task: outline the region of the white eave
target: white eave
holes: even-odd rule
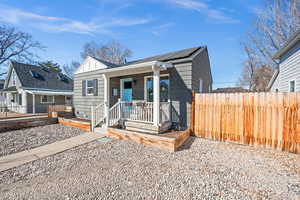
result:
[[[27,88],[25,89],[24,87],[24,91],[30,93],[30,94],[41,95],[65,95],[69,96],[73,95],[73,91],[69,91],[55,90],[41,89],[31,88]]]
[[[174,66],[170,63],[157,61],[149,61],[151,62],[146,62],[128,65],[126,66],[112,68],[101,70],[102,73],[109,76],[122,76],[134,74],[150,72],[154,71],[156,69],[163,70],[167,70],[165,69],[170,68]]]

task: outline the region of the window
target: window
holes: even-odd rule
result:
[[[19,105],[22,105],[22,94],[19,94],[19,102],[18,100]]]
[[[199,92],[202,93],[203,91],[203,80],[201,78],[199,81]]]
[[[54,96],[42,95],[41,98],[41,103],[54,103]]]
[[[160,101],[163,102],[168,102],[169,98],[169,88],[170,84],[169,77],[168,75],[162,75],[160,78]],[[145,88],[146,92],[145,93],[145,97],[146,101],[151,102],[153,102],[153,78],[151,77],[146,77],[145,80],[146,78],[145,85],[146,83]]]
[[[295,80],[291,81],[290,82],[290,92],[295,92]]]
[[[94,93],[94,87],[93,80],[87,80],[86,83],[86,94],[89,95],[93,95]]]
[[[16,74],[14,70],[12,72],[12,85],[15,86],[16,84]]]

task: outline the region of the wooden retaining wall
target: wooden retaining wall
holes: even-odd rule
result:
[[[57,119],[55,118],[50,118],[47,116],[35,116],[33,117],[27,117],[11,119],[1,120],[0,123],[0,132],[3,132],[8,131],[34,127],[48,125],[57,123]]]
[[[166,134],[160,134],[154,135],[143,133],[124,130],[119,129],[109,128],[107,131],[108,136],[121,140],[126,140],[133,141],[137,143],[155,147],[171,152],[175,152],[189,137],[190,136],[190,132],[189,130],[177,132],[171,132]]]
[[[295,153],[300,153],[300,93],[239,93],[235,94],[195,94],[193,100],[193,108],[192,115],[191,130],[196,136],[221,141],[226,141],[255,146],[263,146]]]
[[[75,119],[71,119],[58,117],[58,123],[61,124],[70,126],[74,127],[79,128],[82,130],[87,131],[91,131],[91,123],[80,121],[79,121]]]

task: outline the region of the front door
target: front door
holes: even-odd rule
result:
[[[121,79],[121,94],[120,92],[121,97],[121,101],[130,102],[132,101],[132,86],[133,82],[132,78],[128,78],[126,79]]]

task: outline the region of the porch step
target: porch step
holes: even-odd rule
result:
[[[103,127],[98,127],[94,128],[94,131],[92,132],[98,133],[103,135],[107,135],[107,128]]]
[[[165,125],[160,127],[157,127],[150,123],[140,122],[129,121],[125,121],[124,123],[126,130],[140,132],[146,133],[155,134],[161,133],[169,129],[170,127],[169,125]]]

